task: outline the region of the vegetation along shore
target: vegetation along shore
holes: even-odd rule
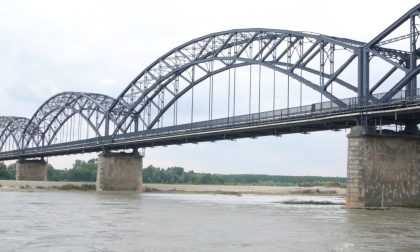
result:
[[[297,194],[320,195],[345,195],[345,187],[346,179],[340,177],[294,176],[262,175],[248,174],[220,174],[198,173],[191,171],[186,171],[181,167],[172,167],[164,169],[152,166],[149,166],[143,169],[143,191],[150,192],[204,193],[241,194]],[[97,163],[97,159],[92,159],[87,161],[76,160],[72,168],[63,170],[54,169],[51,165],[48,165],[48,181],[15,181],[15,163],[7,166],[0,162],[0,190],[41,190],[45,189],[76,190],[95,190]]]

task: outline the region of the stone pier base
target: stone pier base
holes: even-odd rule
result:
[[[347,189],[346,208],[353,208],[378,207],[391,207],[395,206],[412,207],[420,207],[420,140],[411,138],[396,136],[381,136],[383,135],[370,136],[362,135],[362,131],[361,127],[353,127],[348,137]]]
[[[16,164],[16,180],[41,181],[46,181],[47,179],[47,162],[43,160],[25,160],[21,159],[23,160],[18,160]]]
[[[141,191],[142,187],[142,161],[143,157],[137,153],[104,153],[99,155],[96,186],[96,191]]]

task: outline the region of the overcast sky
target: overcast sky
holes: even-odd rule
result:
[[[192,39],[213,32],[237,28],[261,27],[313,32],[354,39],[367,42],[415,5],[417,1],[266,1],[228,1],[224,0],[202,1],[164,1],[160,0],[146,1],[23,1],[0,1],[0,115],[9,115],[30,117],[43,102],[56,93],[66,91],[81,91],[101,93],[116,97],[139,72],[160,56],[174,47]],[[205,143],[147,149],[144,164],[164,167],[179,166],[199,172],[224,173],[263,173],[267,174],[346,176],[347,141],[345,132],[328,132],[300,134],[210,143]],[[58,168],[70,167],[75,158],[85,159],[97,156],[92,154],[50,158],[49,163]]]

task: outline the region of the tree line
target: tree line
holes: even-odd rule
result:
[[[56,169],[51,165],[47,163],[47,177],[49,181],[96,181],[97,159],[92,159],[87,161],[77,160],[75,162],[71,168],[62,170]],[[0,162],[0,180],[14,180],[16,175],[16,163],[13,163],[7,166],[3,163]]]
[[[158,168],[151,165],[143,169],[143,183],[150,183],[185,184],[203,184],[226,185],[266,185],[289,186],[313,186],[317,185],[324,186],[332,185],[337,186],[344,186],[346,182],[346,178],[340,177],[303,176],[257,175],[259,174],[221,174],[199,173],[192,171],[186,171],[181,167]],[[48,180],[53,181],[96,181],[97,167],[97,159],[91,159],[87,161],[76,160],[70,169],[59,170],[48,164],[47,170]],[[16,168],[16,164],[11,164],[7,167],[4,163],[0,163],[0,179],[15,179]]]
[[[8,166],[7,167],[4,163],[0,162],[0,179],[5,180],[14,180],[15,178],[16,168],[16,164],[14,163]]]
[[[164,169],[149,165],[147,168],[143,169],[143,182],[148,183],[188,184],[204,184],[227,185],[266,185],[289,186],[313,186],[317,185],[322,186],[329,185],[340,186],[344,186],[346,182],[346,178],[340,177],[303,176],[291,176],[248,174],[220,174],[200,173],[196,173],[193,171],[186,172],[183,167],[172,167]]]

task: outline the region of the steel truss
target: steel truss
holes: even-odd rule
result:
[[[174,126],[177,121],[178,100],[189,92],[193,92],[196,85],[209,81],[209,121],[213,119],[214,76],[223,72],[229,72],[229,100],[236,86],[231,90],[231,79],[236,79],[235,72],[237,68],[250,67],[250,80],[253,65],[259,66],[259,76],[263,67],[284,75],[300,84],[300,94],[303,85],[319,93],[321,98],[321,104],[325,98],[339,108],[346,108],[355,104],[348,104],[334,93],[333,86],[339,86],[353,93],[357,98],[357,106],[387,103],[403,91],[408,98],[417,96],[417,78],[420,68],[417,64],[420,55],[419,42],[419,27],[420,3],[405,14],[368,43],[314,33],[272,29],[238,29],[210,34],[190,41],[173,49],[157,59],[137,76],[116,99],[100,94],[73,92],[66,92],[55,95],[42,104],[30,119],[17,117],[0,117],[0,152],[9,144],[19,149],[53,145],[65,124],[78,127],[71,122],[76,115],[87,124],[97,137],[122,135],[127,133],[158,128],[169,109],[174,109]],[[370,72],[374,58],[390,66],[389,70],[381,76],[375,83],[371,83]],[[385,93],[378,96],[377,90],[394,77],[397,72],[404,73]],[[358,68],[351,82],[345,80],[342,73],[356,63]],[[410,25],[407,34],[391,38],[387,37],[408,22]],[[232,101],[228,101],[228,118],[235,115],[235,95]],[[409,49],[401,49],[394,44],[409,39]],[[249,83],[249,101],[251,105],[251,82]],[[193,100],[191,110],[191,124],[193,121]],[[70,132],[70,138],[65,141],[76,141],[77,137],[72,138]],[[259,88],[261,88],[261,76],[259,77]],[[273,112],[276,106],[273,98]],[[289,111],[289,92],[287,103]],[[187,85],[180,85],[181,81]]]
[[[292,78],[320,93],[321,97],[325,97],[341,107],[347,107],[332,92],[332,83],[340,85],[356,93],[359,98],[359,105],[389,101],[394,96],[404,87],[412,93],[417,88],[415,78],[418,72],[417,63],[419,52],[416,45],[419,34],[416,22],[418,18],[420,5],[418,5],[403,16],[369,43],[365,43],[349,39],[322,35],[314,33],[267,29],[240,29],[210,34],[193,40],[175,48],[159,58],[137,76],[120,95],[109,111],[122,102],[130,105],[129,113],[124,116],[119,114],[119,123],[113,133],[128,132],[130,125],[142,123],[146,129],[151,129],[156,125],[168,109],[176,105],[177,100],[196,85],[203,82],[217,74],[230,69],[251,65],[258,65],[275,70]],[[370,62],[373,56],[391,65],[391,70],[372,86],[369,83],[369,70]],[[409,77],[403,79],[379,100],[371,95],[397,70],[401,70]],[[357,58],[358,63],[357,82],[349,83],[340,78],[341,73]],[[387,40],[383,39],[409,19],[411,23],[409,35]],[[383,46],[402,39],[411,39],[410,51],[403,51]],[[335,59],[334,54],[343,50],[350,52],[342,65],[334,65]],[[297,69],[309,74],[319,75],[319,82],[314,82],[298,74]],[[190,84],[181,90],[177,84],[181,79]],[[319,61],[318,67],[309,67],[309,63]],[[305,45],[305,51],[298,47]]]
[[[26,126],[29,122],[29,119],[21,117],[0,117],[0,151],[7,149],[7,144],[11,145],[15,148],[20,149],[22,148],[21,141],[22,137],[24,134],[24,130]]]
[[[120,102],[116,108],[109,113],[109,108],[115,101],[115,99],[105,95],[91,93],[65,92],[56,95],[47,100],[36,112],[26,125],[24,129],[25,138],[22,142],[24,147],[33,146],[43,146],[52,144],[60,129],[75,115],[79,115],[90,127],[95,133],[96,137],[107,135],[110,123],[117,124],[116,116],[127,113],[129,107]],[[71,126],[77,127],[75,124]]]

